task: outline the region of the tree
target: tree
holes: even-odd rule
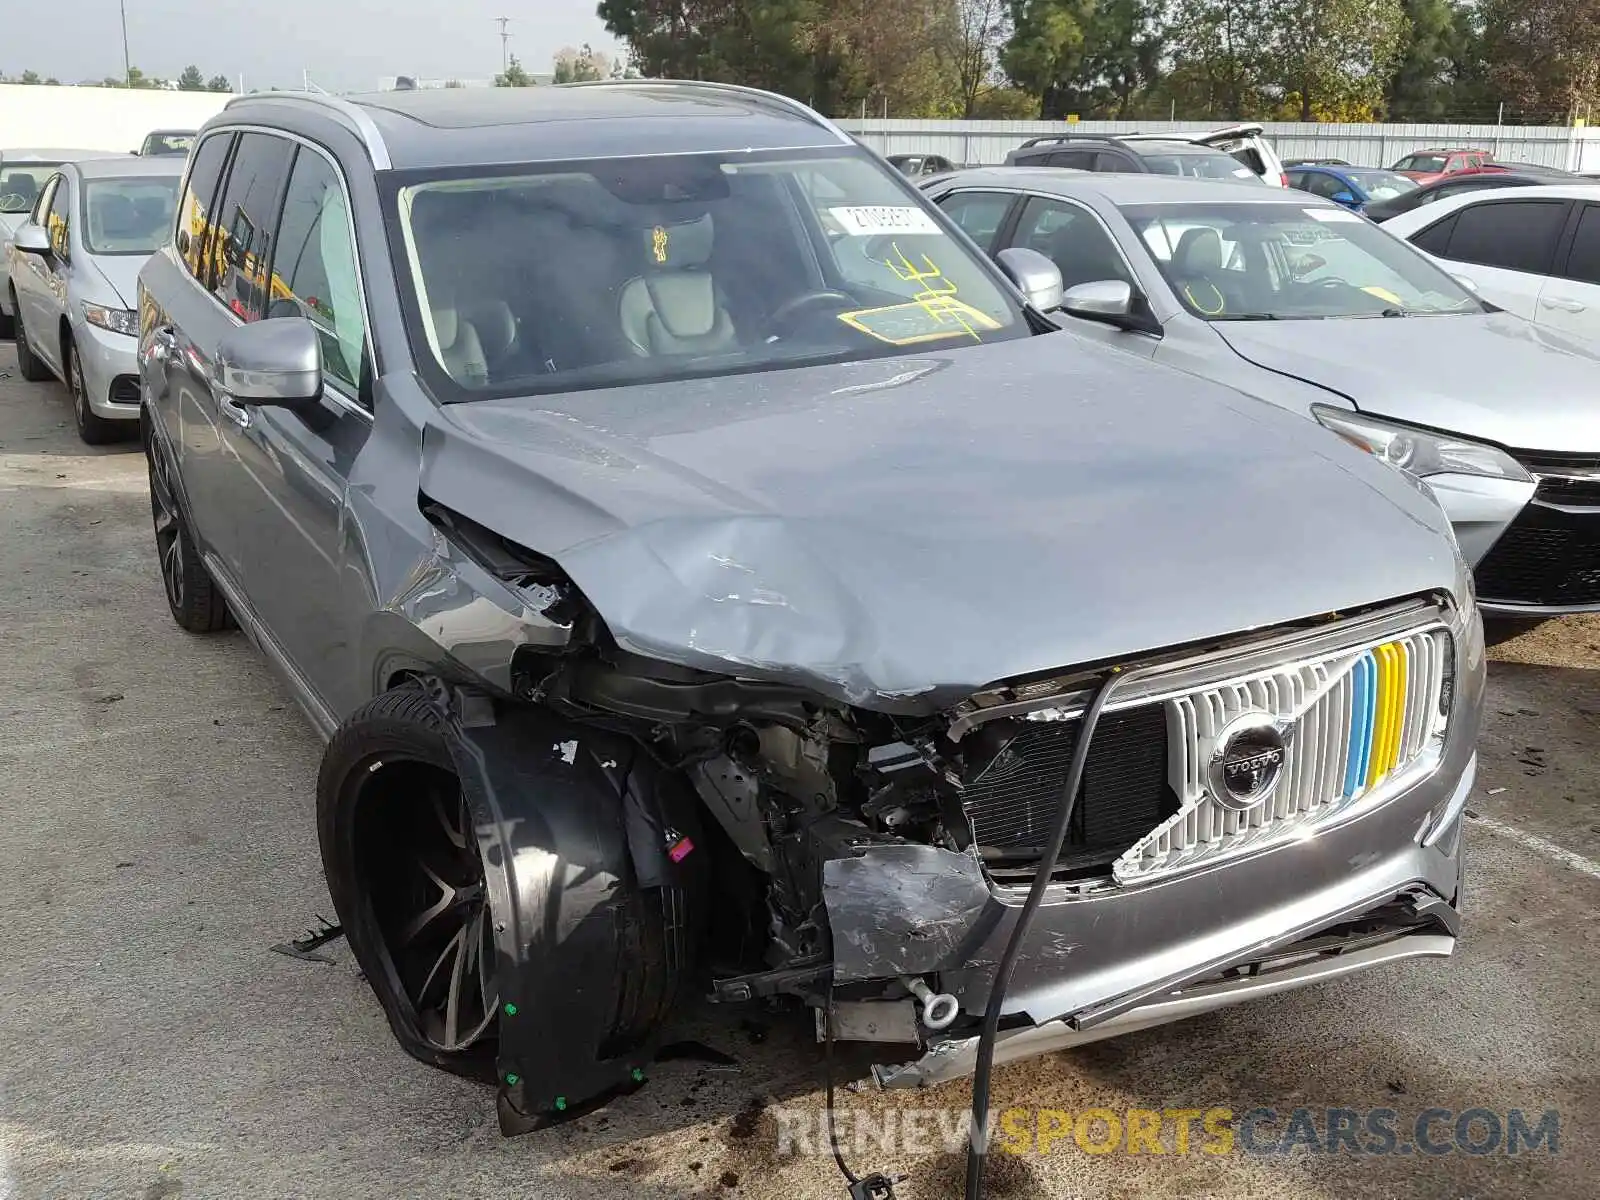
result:
[[[1600,0],[1483,0],[1480,9],[1483,26],[1483,52],[1491,81],[1506,101],[1541,114],[1544,120],[1564,119],[1574,113],[1587,113],[1600,88]]]
[[[950,46],[947,54],[953,63],[960,94],[962,117],[970,119],[976,115],[979,94],[994,84],[1000,50],[1008,31],[1009,14],[1007,0],[954,0],[954,14],[949,23]]]
[[[234,88],[226,76],[216,75],[206,82],[206,90],[215,93],[231,93]]]
[[[178,80],[178,88],[182,91],[196,92],[205,90],[204,79],[198,67],[191,64],[184,69]]]
[[[1456,81],[1456,70],[1463,46],[1467,16],[1448,0],[1402,0],[1408,26],[1397,68],[1390,82],[1384,105],[1385,115],[1389,120],[1440,121],[1449,110]]]
[[[1062,92],[1071,89],[1080,78],[1088,29],[1095,10],[1094,0],[1011,0],[1012,35],[1000,57],[1007,76],[1019,87],[1039,99],[1043,116],[1056,117],[1066,114]]]
[[[1065,111],[1119,119],[1129,117],[1136,103],[1160,76],[1164,47],[1160,9],[1157,0],[1101,0],[1093,9],[1085,27],[1082,55],[1075,78],[1059,80],[1054,108]]]
[[[528,87],[534,85],[534,80],[525,70],[516,56],[512,55],[509,60],[509,65],[505,72],[496,76],[494,80],[494,87]]]
[[[1238,118],[1256,115],[1260,108],[1266,50],[1264,0],[1178,0],[1171,13],[1168,30],[1173,65],[1164,86],[1168,97],[1179,107],[1195,116]]]
[[[1382,98],[1402,52],[1407,19],[1401,0],[1265,0],[1264,11],[1269,47],[1267,57],[1269,76],[1285,95],[1297,97],[1300,121],[1317,120],[1319,106],[1342,119],[1370,119]]]
[[[558,84],[600,80],[610,74],[610,65],[605,55],[595,52],[586,42],[580,50],[568,46],[557,52],[554,62],[554,82]]]
[[[25,85],[39,85],[41,82],[41,78],[38,73],[32,70],[25,70],[21,76],[19,82]]]

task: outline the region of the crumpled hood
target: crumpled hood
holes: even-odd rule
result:
[[[1457,555],[1441,510],[1406,478],[1298,416],[1190,376],[1144,364],[1065,333],[928,355],[446,407],[423,433],[422,492],[520,544],[555,558],[590,599],[624,649],[689,666],[799,684],[850,703],[900,712],[933,711],[995,680],[1147,652],[1455,584]]]
[[[1366,412],[1453,432],[1516,449],[1580,453],[1600,452],[1600,349],[1505,312],[1478,315],[1301,321],[1213,323],[1212,327],[1239,355],[1258,365],[1340,393]]]

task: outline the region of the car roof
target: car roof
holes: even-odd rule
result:
[[[330,117],[364,139],[377,169],[471,166],[668,154],[841,147],[857,151],[860,145],[816,112],[780,95],[726,85],[672,81],[620,81],[524,88],[418,89],[333,98],[308,93],[276,93],[236,97],[214,121],[218,124],[244,123],[256,114],[285,119],[288,128]]]
[[[27,162],[44,162],[55,163],[72,162],[105,157],[125,156],[125,152],[97,150],[80,148],[8,148],[0,150],[0,163]]]
[[[85,180],[145,177],[180,177],[186,165],[186,158],[174,155],[148,157],[129,155],[98,158],[70,164],[79,176]]]
[[[1500,199],[1524,201],[1549,199],[1560,200],[1600,200],[1600,179],[1591,184],[1537,184],[1534,190],[1524,186],[1470,189],[1453,196],[1443,197],[1429,204],[1419,206],[1390,218],[1383,227],[1398,236],[1404,237],[1436,222],[1469,205]]]
[[[1070,197],[1096,195],[1116,205],[1221,201],[1250,201],[1304,204],[1322,202],[1316,197],[1296,190],[1262,186],[1259,182],[1204,180],[1158,174],[1088,172],[1058,168],[1017,166],[978,168],[944,174],[922,182],[924,189],[935,183],[956,183],[963,186],[1036,191]]]

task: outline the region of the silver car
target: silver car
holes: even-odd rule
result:
[[[54,375],[64,381],[73,394],[75,418],[80,437],[88,444],[111,442],[135,431],[139,414],[137,280],[143,263],[170,235],[184,159],[120,157],[64,164],[46,182],[27,221],[16,230],[7,249],[9,298],[16,315],[15,339],[19,368],[25,379],[43,381]]]
[[[1600,609],[1600,348],[1501,311],[1415,250],[1355,213],[1307,193],[1223,183],[1021,169],[958,172],[923,185],[928,194],[991,254],[1022,246],[1043,253],[1061,267],[1066,293],[1057,321],[1138,358],[1168,364],[1313,417],[1343,438],[1424,480],[1448,512],[1487,614],[1533,617]]]
[[[0,150],[0,336],[11,336],[14,309],[10,305],[9,274],[4,247],[16,230],[29,216],[43,186],[63,162],[103,156],[105,152],[84,150],[31,148]]]

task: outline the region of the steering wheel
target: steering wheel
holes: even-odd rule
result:
[[[773,327],[780,330],[793,322],[795,317],[810,307],[825,305],[854,305],[857,301],[852,297],[836,290],[822,289],[804,293],[785,302],[773,312],[770,322]]]

